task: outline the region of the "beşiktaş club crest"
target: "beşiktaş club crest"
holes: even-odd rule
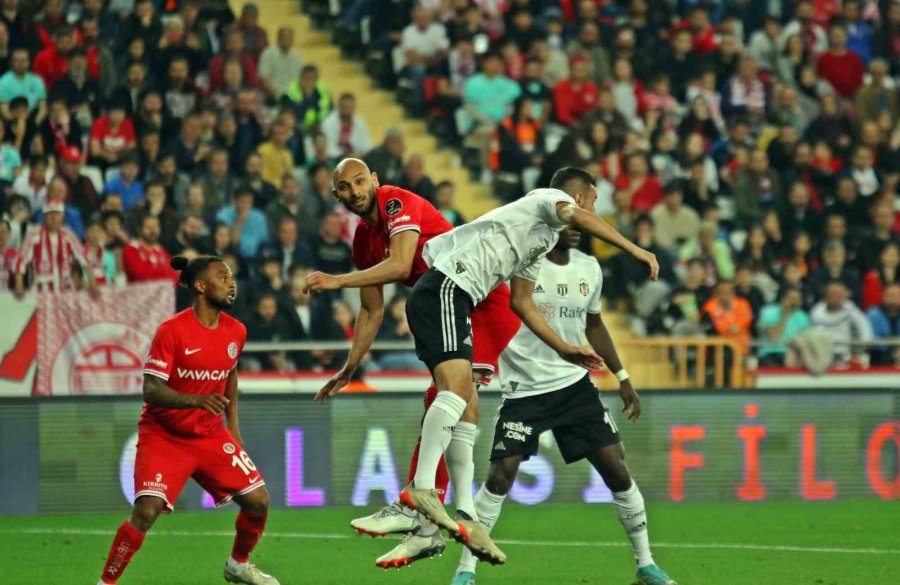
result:
[[[579,283],[579,289],[580,293],[584,296],[588,296],[588,295],[590,291],[587,281],[583,280],[582,279]]]
[[[565,283],[558,283],[557,286],[557,292],[558,296],[562,297],[567,296],[568,290],[568,285]]]
[[[229,358],[234,359],[235,359],[238,353],[238,347],[236,343],[237,342],[231,342],[228,347],[227,351]]]

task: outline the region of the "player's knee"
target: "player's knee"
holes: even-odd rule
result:
[[[143,496],[138,498],[133,507],[131,521],[132,526],[142,532],[147,532],[152,526],[165,507],[165,502],[159,498]]]
[[[244,497],[240,503],[241,509],[246,512],[253,514],[263,514],[267,512],[269,507],[270,499],[268,491],[264,488],[260,488],[251,492]]]
[[[617,460],[616,462],[605,467],[601,475],[608,488],[613,492],[621,492],[629,489],[632,482],[629,471],[623,460]]]
[[[493,465],[489,475],[485,483],[487,490],[493,494],[503,496],[507,495],[511,489],[515,478],[515,474],[510,474],[501,466]]]

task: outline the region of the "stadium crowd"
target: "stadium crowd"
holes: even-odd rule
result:
[[[789,343],[816,328],[839,342],[900,336],[900,156],[900,1],[878,1],[458,0],[345,1],[336,26],[352,32],[360,21],[369,21],[368,48],[390,64],[380,81],[396,85],[410,112],[441,123],[440,131],[459,145],[468,164],[500,193],[521,195],[564,165],[582,166],[597,177],[597,213],[659,257],[661,280],[648,282],[644,269],[598,241],[583,244],[604,266],[606,303],[629,311],[635,334],[726,335],[748,351],[751,339],[766,342],[752,351],[764,365],[792,364]],[[393,130],[374,141],[352,94],[335,95],[294,49],[295,31],[284,27],[272,40],[258,24],[259,9],[249,3],[235,19],[224,2],[52,0],[31,7],[18,0],[1,0],[0,19],[0,289],[54,291],[174,278],[170,255],[217,253],[232,267],[242,291],[236,313],[247,324],[250,341],[343,340],[353,335],[354,308],[339,295],[305,296],[303,280],[314,269],[336,274],[352,270],[351,243],[356,220],[331,197],[331,167],[344,156],[361,156],[384,182],[408,188],[434,203],[455,226],[466,220],[454,206],[454,185],[430,180],[421,156],[405,154],[403,134]],[[340,353],[268,353],[243,365],[265,371],[340,367]],[[874,345],[869,352],[837,343],[836,361],[900,365],[900,353]],[[410,340],[402,290],[389,303],[380,339]],[[422,367],[409,352],[376,352],[370,368],[405,369]]]

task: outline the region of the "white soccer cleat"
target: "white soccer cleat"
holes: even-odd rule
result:
[[[490,537],[488,533],[479,522],[471,520],[459,519],[457,521],[459,528],[458,532],[452,533],[454,539],[468,548],[476,558],[484,562],[488,562],[494,565],[505,564],[507,560],[506,556],[497,546]]]
[[[240,565],[233,565],[229,562],[224,569],[224,576],[225,580],[231,583],[238,583],[248,585],[280,585],[278,580],[274,577],[263,572],[254,565],[249,563],[245,563]]]
[[[373,537],[399,533],[403,534],[412,532],[419,527],[419,522],[415,512],[405,508],[398,502],[394,502],[371,515],[365,517],[352,520],[350,526],[360,534],[367,534]]]
[[[408,487],[400,493],[400,502],[408,508],[414,509],[436,524],[441,528],[446,530],[451,534],[459,532],[459,525],[447,513],[439,497],[444,492],[434,489],[419,489]]]
[[[423,559],[442,555],[446,546],[443,538],[439,530],[435,530],[433,534],[426,536],[419,535],[418,531],[408,533],[400,544],[387,553],[376,560],[376,566],[386,569],[393,568],[401,568]]]

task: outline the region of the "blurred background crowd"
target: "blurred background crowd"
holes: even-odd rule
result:
[[[644,268],[600,242],[583,240],[584,251],[597,257],[605,272],[605,310],[626,311],[634,335],[725,336],[763,365],[793,365],[792,342],[815,330],[841,343],[900,336],[900,156],[900,87],[900,2],[888,0],[422,0],[307,0],[303,5],[351,58],[360,59],[380,86],[391,89],[410,117],[418,117],[503,202],[547,184],[553,171],[568,164],[583,167],[597,177],[597,212],[624,234],[657,254],[662,267],[660,281],[649,282]],[[357,220],[331,198],[331,167],[344,156],[361,156],[385,183],[407,187],[432,202],[455,226],[466,221],[466,210],[454,207],[455,184],[431,181],[422,156],[406,152],[401,130],[373,137],[352,93],[334,94],[296,48],[295,31],[285,27],[272,36],[259,26],[259,7],[247,3],[236,16],[224,1],[164,0],[0,0],[0,288],[19,294],[174,278],[169,256],[218,253],[230,264],[242,289],[236,310],[253,341],[334,341],[352,338],[356,295],[303,295],[303,279],[314,269],[336,274],[353,269],[349,250]],[[244,367],[278,371],[338,368],[343,356],[336,351],[259,354]],[[900,365],[900,353],[874,345],[834,344],[837,364]],[[409,340],[403,289],[392,290],[379,340]],[[369,369],[420,369],[410,351],[375,352]],[[189,301],[181,290],[179,308]]]

